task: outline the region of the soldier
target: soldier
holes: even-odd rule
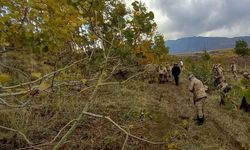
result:
[[[221,97],[220,105],[225,105],[225,101],[224,100],[226,99],[228,92],[230,92],[232,88],[232,86],[227,83],[224,81],[222,82],[217,86],[218,90],[220,93],[220,99]]]
[[[174,64],[173,68],[172,69],[172,74],[174,77],[175,83],[177,87],[179,84],[179,76],[181,72],[181,70],[178,64]]]
[[[237,71],[235,62],[233,61],[230,66],[231,70],[232,73],[234,78],[236,79],[237,77]]]
[[[250,74],[248,72],[244,72],[243,75],[244,78],[248,80],[248,84],[247,87],[250,87]]]
[[[200,80],[196,78],[192,73],[191,76],[190,74],[188,78],[190,81],[189,89],[193,94],[193,96],[194,104],[196,108],[197,119],[197,123],[198,125],[202,125],[204,122],[205,117],[204,116],[204,104],[207,97],[206,91],[205,93],[206,88]]]
[[[249,79],[250,79],[250,74],[248,72],[244,72],[243,74],[244,78]]]
[[[214,79],[214,84],[216,88],[221,82],[223,82],[225,80],[223,74],[223,69],[221,65],[219,64],[215,64],[213,67],[212,71]]]
[[[168,79],[171,78],[171,68],[170,64],[167,63],[166,65],[167,73],[167,77]]]
[[[160,83],[165,83],[167,81],[166,72],[167,72],[166,67],[165,67],[161,65],[160,65],[158,69],[159,77],[159,83],[162,84]]]
[[[155,83],[155,81],[157,73],[157,66],[154,64],[149,64],[145,66],[146,74],[146,78],[148,78],[148,83],[150,84]]]

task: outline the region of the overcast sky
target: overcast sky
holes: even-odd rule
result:
[[[250,0],[141,0],[146,6],[150,10],[154,12],[155,16],[155,20],[158,25],[158,29],[160,33],[163,33],[166,39],[175,39],[183,37],[194,36],[223,36],[230,37],[250,35]],[[127,4],[131,4],[134,0],[124,0]]]

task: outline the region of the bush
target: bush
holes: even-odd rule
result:
[[[202,54],[202,59],[205,60],[205,61],[210,60],[210,56],[208,52],[205,50],[203,56]]]
[[[187,70],[191,71],[189,72],[195,75],[194,76],[201,80],[202,82],[210,87],[214,86],[213,85],[213,80],[211,71],[212,65],[210,61],[198,60],[193,60],[190,58],[189,57],[186,61],[187,66]]]
[[[238,40],[237,42],[236,40],[235,48],[234,49],[236,54],[240,55],[241,56],[250,55],[250,48],[249,50],[248,45],[246,41],[242,40]]]

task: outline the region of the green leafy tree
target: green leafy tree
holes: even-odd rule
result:
[[[250,48],[249,50],[248,45],[246,41],[242,40],[238,40],[237,42],[236,40],[234,51],[235,49],[235,53],[241,56],[250,55]]]
[[[128,9],[123,1],[119,0],[87,0],[83,1],[75,0],[63,0],[59,2],[52,0],[34,0],[30,1],[2,0],[0,3],[0,45],[14,49],[31,50],[40,52],[47,51],[55,51],[66,50],[75,52],[75,51],[83,53],[90,57],[94,55],[99,56],[91,58],[98,58],[103,57],[97,53],[103,53],[102,48],[104,47],[109,50],[110,55],[115,55],[125,59],[132,58],[136,58],[146,60],[153,63],[156,53],[151,52],[153,45],[159,45],[159,40],[154,40],[156,33],[156,25],[153,12],[147,10],[143,3],[136,1],[132,2],[132,10]],[[165,50],[161,51],[157,50],[157,55]],[[104,40],[101,46],[100,44],[100,40]],[[162,39],[160,42],[164,42]]]
[[[166,47],[163,35],[158,34],[158,35],[155,36],[154,39],[153,53],[155,54],[155,60],[157,63],[166,62],[167,58],[167,55],[169,51],[169,49],[170,48]]]

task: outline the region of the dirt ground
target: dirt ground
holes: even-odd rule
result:
[[[219,96],[215,93],[210,93],[209,98],[207,99],[205,108],[206,114],[206,119],[205,124],[201,126],[197,126],[194,121],[195,115],[193,103],[190,101],[191,95],[187,89],[188,85],[188,81],[183,77],[182,77],[180,86],[175,86],[172,81],[165,84],[160,84],[156,83],[152,84],[148,84],[144,82],[136,82],[120,87],[120,90],[112,90],[113,87],[102,89],[101,88],[100,93],[107,93],[98,98],[98,101],[102,101],[102,103],[98,103],[94,112],[98,112],[109,116],[119,123],[123,127],[128,130],[134,135],[145,138],[152,141],[166,141],[168,144],[160,145],[153,145],[130,138],[129,138],[126,149],[164,150],[166,149],[195,150],[212,150],[216,149],[225,150],[245,150],[250,149],[249,140],[250,142],[250,115],[234,108],[230,102],[227,102],[226,106],[219,106]],[[89,122],[97,121],[94,127],[100,130],[94,137],[92,140],[92,149],[121,149],[125,136],[115,127],[103,120],[102,121],[95,119]],[[89,144],[85,149],[91,148]],[[240,100],[236,102],[240,104]],[[90,131],[94,130],[90,127]]]

